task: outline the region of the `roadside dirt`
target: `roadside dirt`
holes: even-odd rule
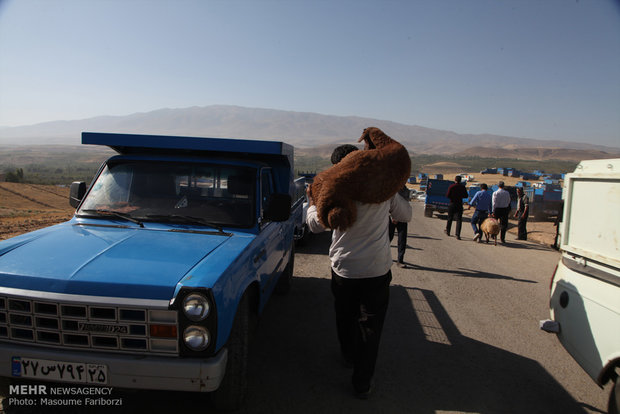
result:
[[[556,228],[553,222],[540,222],[528,220],[527,226],[528,234],[528,240],[551,247],[554,243],[555,239]],[[517,233],[517,220],[510,218],[508,230],[508,233],[516,235]],[[474,210],[468,210],[466,206],[464,212],[464,217],[468,217],[471,218]],[[514,214],[513,210],[512,214]]]

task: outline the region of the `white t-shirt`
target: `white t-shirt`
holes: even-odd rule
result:
[[[351,227],[344,231],[336,230],[332,231],[332,240],[329,253],[333,271],[343,278],[366,278],[382,276],[388,272],[392,265],[392,261],[388,231],[388,224],[389,216],[400,222],[410,222],[412,211],[409,201],[398,195],[394,195],[390,200],[377,204],[363,204],[356,201],[357,213],[357,219]],[[310,230],[315,233],[328,230],[321,225],[318,219],[316,206],[312,205],[307,212],[307,223]]]
[[[510,206],[511,200],[510,193],[502,188],[500,188],[494,192],[492,198],[492,209],[494,212],[496,208],[505,208]]]

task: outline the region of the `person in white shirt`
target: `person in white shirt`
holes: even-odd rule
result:
[[[367,398],[371,390],[371,383],[375,368],[379,344],[389,300],[389,287],[392,276],[391,271],[392,261],[388,231],[388,216],[403,222],[410,221],[412,214],[411,204],[396,193],[390,200],[377,204],[364,204],[356,201],[357,218],[352,226],[343,231],[336,229],[332,231],[332,240],[329,250],[332,278],[331,287],[335,302],[337,332],[345,365],[352,365],[354,369],[352,381],[356,395],[361,398]],[[319,221],[316,207],[308,193],[310,207],[307,212],[307,223],[310,231],[316,233],[328,230]],[[333,158],[331,162],[336,163],[349,153]],[[340,147],[333,152],[343,151]]]
[[[508,225],[508,219],[511,206],[511,197],[509,192],[504,189],[504,182],[501,180],[498,184],[498,190],[493,193],[492,200],[492,211],[493,217],[497,218],[500,223],[500,237],[501,243],[505,243],[505,237]]]

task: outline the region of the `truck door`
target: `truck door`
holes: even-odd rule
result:
[[[259,252],[255,260],[258,267],[258,274],[262,290],[267,291],[273,289],[275,282],[275,277],[280,268],[283,264],[284,251],[282,243],[283,237],[282,231],[283,227],[281,223],[266,221],[264,218],[264,212],[267,208],[270,197],[274,192],[274,185],[272,172],[271,168],[261,168],[260,197],[260,232],[257,238]]]

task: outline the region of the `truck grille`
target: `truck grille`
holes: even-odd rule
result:
[[[0,341],[27,343],[64,348],[99,350],[127,353],[178,354],[177,315],[175,311],[132,307],[128,306],[83,304],[71,302],[61,302],[5,296],[0,296]],[[173,327],[167,331],[177,332],[177,337],[160,338],[151,335],[152,325]]]

